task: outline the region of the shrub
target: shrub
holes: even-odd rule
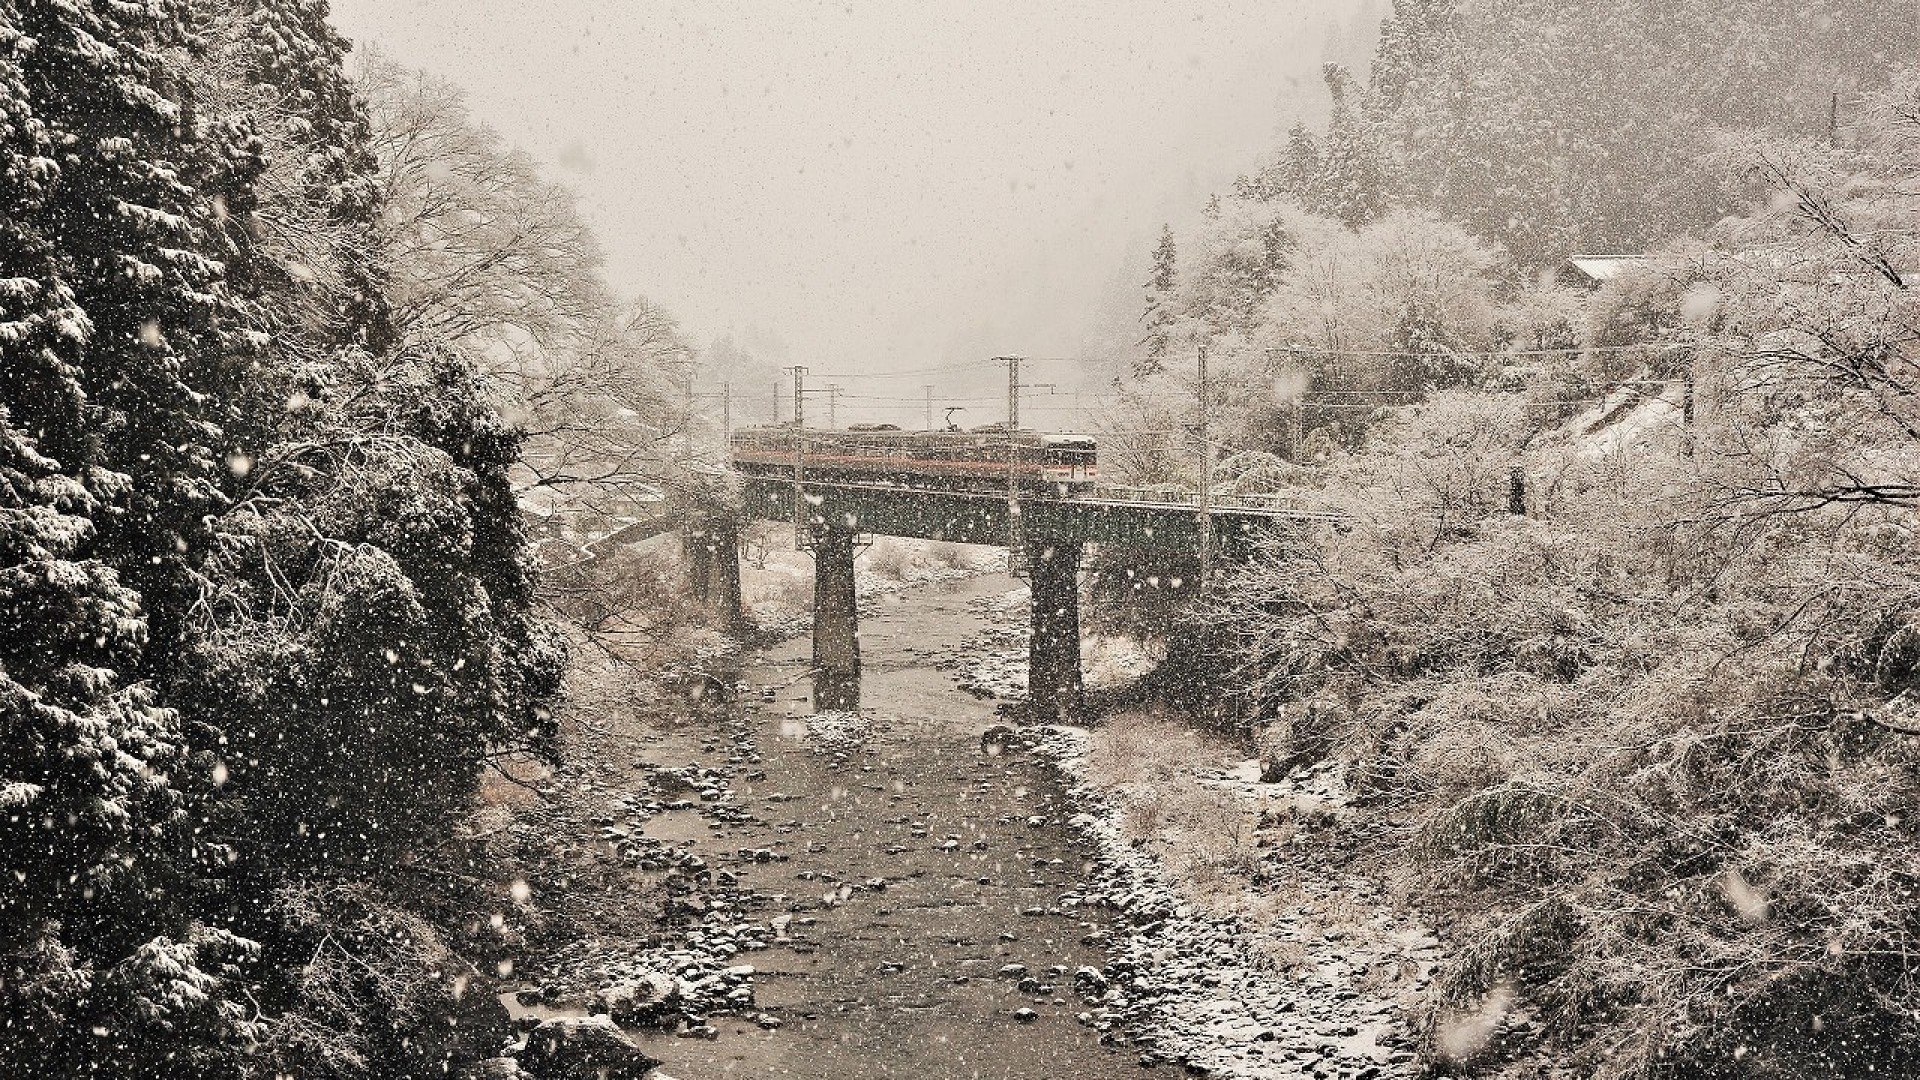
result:
[[[1218,615],[1271,722],[1261,742],[1267,761],[1340,760],[1363,804],[1367,832],[1387,839],[1357,859],[1403,881],[1451,932],[1453,951],[1429,1001],[1436,1032],[1502,991],[1541,1020],[1534,1033],[1483,1064],[1498,1076],[1536,1076],[1546,1060],[1583,1077],[1904,1075],[1916,1068],[1911,998],[1920,914],[1920,875],[1903,856],[1919,834],[1910,809],[1920,797],[1920,739],[1905,732],[1920,584],[1912,538],[1890,546],[1878,513],[1689,521],[1687,491],[1667,486],[1666,460],[1597,465],[1572,482],[1587,486],[1551,521],[1489,511],[1440,528],[1419,488],[1369,487],[1370,509],[1316,548],[1270,553],[1233,586]]]

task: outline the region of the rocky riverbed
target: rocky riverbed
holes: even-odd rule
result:
[[[1018,583],[992,573],[871,598],[862,627],[864,707],[859,714],[814,714],[806,698],[810,643],[801,636],[748,656],[736,701],[677,721],[626,719],[604,734],[619,751],[576,756],[580,763],[547,780],[549,803],[518,826],[589,831],[596,862],[566,884],[532,882],[532,907],[574,905],[571,942],[528,963],[507,1002],[525,1027],[579,1025],[596,1013],[611,1013],[637,1048],[670,1076],[1094,1078],[1143,1075],[1125,1032],[1089,1018],[1113,990],[1102,973],[1113,917],[1079,898],[1095,847],[1069,826],[1065,794],[1044,762],[981,740],[998,721],[993,703],[961,692],[937,665],[982,626],[975,601],[1009,593]],[[641,919],[634,909],[649,904],[665,918]]]
[[[602,748],[544,781],[546,800],[512,826],[547,843],[573,835],[564,879],[531,883],[523,920],[529,959],[504,1000],[528,1034],[519,1055],[529,1065],[570,1035],[597,1045],[611,1033],[637,1054],[613,1070],[664,1076],[866,1076],[1093,1077],[1194,1073],[1223,1076],[1408,1076],[1412,1053],[1393,996],[1430,968],[1433,944],[1358,879],[1311,880],[1303,892],[1378,909],[1366,942],[1321,937],[1309,910],[1263,932],[1298,938],[1299,960],[1283,970],[1255,959],[1241,919],[1193,906],[1150,853],[1131,843],[1100,791],[1084,781],[1085,732],[1060,727],[1008,733],[995,706],[1017,696],[1024,657],[1024,589],[1005,575],[985,574],[868,598],[862,628],[864,708],[858,714],[814,714],[807,701],[808,640],[799,636],[748,656],[737,700],[664,719],[618,718],[597,734]],[[1266,798],[1274,787],[1224,774],[1194,780]]]

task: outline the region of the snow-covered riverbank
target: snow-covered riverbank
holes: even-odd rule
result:
[[[1262,907],[1266,924],[1252,928],[1246,914],[1219,911],[1236,906],[1232,897],[1204,906],[1124,825],[1115,792],[1088,781],[1089,732],[1057,725],[1025,732],[1029,745],[1059,772],[1078,811],[1070,822],[1093,842],[1100,854],[1082,900],[1109,906],[1121,913],[1120,928],[1108,943],[1108,973],[1124,991],[1094,1022],[1126,1024],[1136,1045],[1212,1075],[1257,1078],[1306,1076],[1368,1078],[1413,1075],[1413,1042],[1400,1014],[1396,986],[1423,984],[1438,952],[1430,933],[1386,903],[1376,886],[1362,878],[1302,873],[1289,885],[1300,901],[1289,908]],[[1314,917],[1317,906],[1336,902],[1353,910],[1352,929],[1327,935]],[[1262,959],[1261,943],[1278,940],[1298,946],[1291,963]],[[1248,883],[1249,900],[1260,886]]]
[[[1099,719],[1097,729],[1057,726],[1022,729],[1010,741],[1030,748],[1057,773],[1076,812],[1071,822],[1098,853],[1090,878],[1073,902],[1113,908],[1120,916],[1107,948],[1108,999],[1082,1020],[1132,1041],[1149,1061],[1162,1058],[1211,1075],[1258,1078],[1303,1076],[1369,1078],[1414,1076],[1417,1040],[1408,1013],[1440,957],[1440,942],[1416,916],[1395,904],[1378,883],[1307,857],[1312,838],[1295,823],[1340,815],[1347,797],[1337,768],[1302,770],[1275,783],[1261,783],[1257,761],[1233,762],[1221,754],[1230,747],[1180,728],[1176,719],[1131,715]],[[1013,703],[1024,700],[1026,593],[1017,589],[973,602],[985,623],[945,665],[963,690]],[[1144,674],[1144,653],[1106,643],[1089,665],[1089,685],[1107,685]]]

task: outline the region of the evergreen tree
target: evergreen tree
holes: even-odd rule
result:
[[[0,769],[0,847],[9,871],[0,880],[0,1024],[0,1075],[192,1076],[218,1058],[222,1043],[240,1039],[246,1026],[229,984],[251,945],[186,918],[164,886],[190,869],[181,789],[192,786],[178,719],[140,678],[160,651],[147,643],[176,623],[202,516],[222,505],[217,460],[224,406],[210,390],[229,382],[218,321],[233,310],[224,293],[213,191],[244,187],[251,164],[244,129],[200,129],[169,66],[196,45],[179,3],[106,4],[0,2],[0,310]]]
[[[202,70],[201,88],[209,109],[258,133],[263,143],[261,180],[245,203],[229,203],[226,222],[256,241],[240,247],[250,257],[244,266],[228,268],[236,288],[267,294],[252,310],[259,331],[284,339],[291,336],[307,339],[303,347],[323,350],[352,342],[377,353],[391,345],[385,286],[365,239],[379,205],[366,111],[343,67],[351,46],[329,25],[326,0],[201,0],[212,57]]]
[[[89,325],[75,365],[89,408],[80,426],[45,426],[41,449],[64,463],[96,463],[127,478],[96,523],[95,551],[143,596],[160,656],[176,634],[175,613],[184,611],[195,588],[190,564],[204,544],[203,520],[223,504],[229,392],[248,369],[235,347],[239,310],[224,282],[225,262],[236,250],[220,224],[226,203],[244,191],[257,167],[256,142],[242,124],[203,123],[179,76],[181,56],[198,48],[185,3],[167,2],[134,7],[44,3],[22,5],[17,26],[37,43],[23,58],[36,118],[47,127],[58,177],[32,222],[57,255],[57,271]],[[29,402],[22,402],[16,419],[38,430],[42,422]]]
[[[341,67],[346,51],[317,0],[244,0],[206,80],[228,115],[265,131],[260,190],[235,228],[273,239],[244,254],[255,337],[266,339],[241,416],[259,440],[232,479],[232,508],[211,517],[194,624],[182,636],[165,687],[188,717],[197,749],[221,758],[229,782],[211,812],[217,834],[242,852],[238,873],[263,892],[287,872],[362,873],[436,837],[462,808],[489,753],[544,742],[550,736],[541,703],[556,690],[562,654],[534,619],[530,563],[508,469],[519,459],[520,435],[502,420],[473,358],[442,343],[400,341],[378,287],[395,276],[378,251],[375,225],[384,201],[368,118]],[[273,934],[273,920],[255,920],[255,932]]]
[[[1458,47],[1453,37],[1456,0],[1395,0],[1393,13],[1382,24],[1367,88],[1369,109],[1377,113],[1391,113],[1399,108],[1424,75],[1430,74]]]
[[[1174,295],[1177,284],[1177,251],[1175,238],[1169,225],[1163,225],[1162,233],[1154,252],[1150,274],[1144,285],[1146,292],[1146,303],[1142,318],[1148,331],[1141,343],[1145,349],[1144,357],[1134,371],[1135,376],[1151,375],[1162,369],[1169,349],[1169,328],[1177,319]]]
[[[1275,158],[1250,177],[1242,176],[1236,179],[1234,190],[1237,197],[1256,202],[1269,202],[1282,198],[1290,198],[1304,205],[1318,204],[1317,192],[1322,173],[1321,151],[1319,141],[1305,124],[1297,122],[1289,130],[1288,139]]]
[[[413,869],[446,843],[491,756],[526,747],[550,753],[552,729],[543,704],[556,692],[565,653],[534,614],[531,563],[509,470],[520,459],[521,435],[500,417],[498,389],[480,374],[481,342],[464,351],[433,335],[407,335],[390,314],[394,280],[415,271],[379,239],[391,197],[373,148],[374,126],[341,66],[347,50],[316,0],[208,0],[213,55],[200,73],[208,112],[260,132],[260,179],[249,202],[231,201],[230,228],[257,241],[231,259],[230,286],[243,296],[251,366],[234,425],[248,434],[226,509],[211,517],[198,579],[204,584],[163,683],[199,755],[219,766],[225,785],[195,808],[202,833],[234,854],[198,891],[200,909],[260,942],[265,953],[249,989],[263,1012],[253,1050],[262,1069],[300,1075],[441,1074],[447,1062],[448,959],[422,943],[402,948],[384,928],[420,926],[407,908],[428,895],[456,910],[471,902]],[[346,969],[308,963],[322,947],[343,956]],[[435,253],[434,271],[472,274]]]
[[[1375,219],[1393,205],[1421,206],[1458,221],[1511,250],[1524,266],[1549,269],[1580,250],[1638,251],[1677,232],[1701,230],[1744,204],[1751,144],[1757,139],[1825,136],[1833,94],[1846,106],[1885,82],[1896,65],[1920,48],[1920,24],[1909,6],[1854,0],[1812,6],[1788,0],[1626,0],[1622,3],[1571,5],[1558,0],[1398,0],[1381,30],[1368,82],[1362,89],[1339,64],[1326,68],[1332,113],[1323,135],[1294,129],[1273,163],[1235,189],[1262,200],[1290,194],[1310,210],[1356,225]]]
[[[1353,226],[1362,225],[1382,215],[1391,195],[1389,174],[1374,121],[1363,107],[1352,75],[1340,65],[1328,64],[1323,74],[1333,102],[1328,131],[1321,148],[1319,175],[1309,191],[1302,194],[1307,208]]]
[[[286,1072],[440,1071],[445,1041],[397,1022],[396,985],[446,989],[438,970],[378,932],[347,929],[406,924],[375,891],[346,906],[300,900],[373,866],[403,864],[447,834],[491,752],[547,743],[545,700],[555,692],[564,655],[533,615],[531,567],[509,472],[521,449],[469,357],[441,346],[399,346],[386,313],[386,273],[370,234],[380,208],[367,120],[340,66],[346,50],[317,0],[160,0],[140,5],[0,0],[0,859],[0,1076],[234,1076],[245,1053]],[[368,977],[316,988],[306,962],[334,930]]]
[[[1282,159],[1274,190],[1268,197],[1284,192],[1295,193],[1304,200],[1310,199],[1322,170],[1322,155],[1318,141],[1304,124],[1296,123],[1290,131],[1287,146]]]
[[[1387,386],[1396,391],[1424,393],[1466,385],[1475,369],[1456,354],[1461,348],[1437,303],[1430,297],[1412,297],[1405,302],[1393,322],[1387,350],[1393,353],[1387,374]]]

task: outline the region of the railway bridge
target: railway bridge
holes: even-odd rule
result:
[[[1201,563],[1246,558],[1263,538],[1279,530],[1330,520],[1330,513],[1303,508],[1284,496],[1234,496],[1082,485],[988,491],[919,486],[809,474],[737,470],[741,491],[739,518],[707,521],[690,529],[688,546],[696,595],[736,618],[740,595],[738,553],[739,521],[749,519],[793,522],[816,560],[813,641],[815,707],[822,710],[858,708],[860,667],[854,560],[860,535],[880,535],[1009,547],[1011,564],[1029,579],[1033,598],[1029,651],[1029,702],[1035,716],[1051,719],[1077,711],[1082,689],[1078,576],[1086,545],[1202,553]]]

